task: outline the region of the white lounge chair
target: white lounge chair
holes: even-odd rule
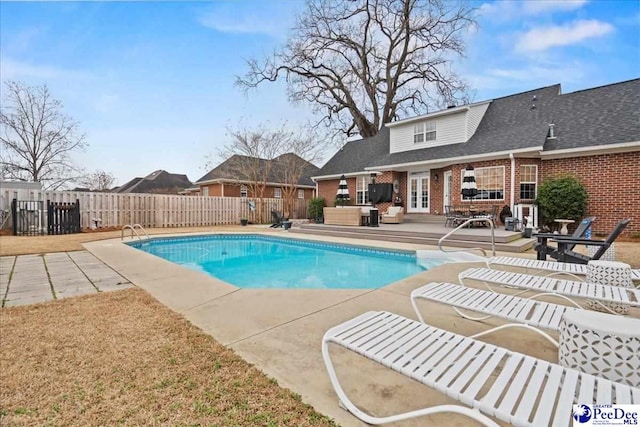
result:
[[[578,280],[583,280],[587,273],[587,264],[564,263],[553,261],[544,261],[525,258],[503,256],[489,257],[486,262],[488,267],[491,268],[495,265],[522,268],[529,270],[533,270],[537,272],[550,271],[550,275],[561,274],[572,276]],[[633,282],[640,282],[640,269],[632,269],[631,274]]]
[[[640,289],[628,288],[576,281],[562,280],[549,277],[524,274],[486,268],[471,268],[460,273],[458,277],[461,284],[470,279],[482,282],[493,291],[489,283],[523,289],[522,293],[529,291],[534,291],[539,293],[535,296],[547,295],[551,294],[565,299],[575,305],[578,304],[571,298],[582,298],[597,301],[599,307],[615,315],[615,311],[610,309],[611,303],[630,306],[640,306]]]
[[[322,353],[331,382],[341,402],[347,410],[365,423],[383,424],[441,412],[462,414],[489,426],[498,426],[490,417],[518,426],[569,426],[571,421],[573,404],[640,404],[640,389],[600,378],[443,330],[387,312],[368,312],[332,328],[325,333],[322,344]],[[349,400],[339,382],[329,352],[329,344],[335,344],[379,363],[463,403],[424,408],[397,415],[378,417],[363,412]]]
[[[557,347],[558,341],[539,328],[543,328],[559,332],[560,323],[563,315],[567,312],[581,309],[550,303],[521,298],[516,296],[493,292],[447,283],[437,283],[433,282],[412,291],[411,296],[412,305],[420,321],[425,323],[417,303],[420,298],[450,305],[461,317],[476,321],[481,321],[495,316],[512,322],[469,336],[475,338],[507,328],[519,327],[531,330],[541,335]],[[485,314],[484,316],[471,316],[460,309],[473,311]]]

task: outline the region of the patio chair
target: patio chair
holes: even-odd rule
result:
[[[548,239],[553,239],[559,236],[558,234],[550,233],[539,233],[533,236],[537,238],[537,243],[533,246],[536,251],[538,260],[546,260],[547,254],[556,260],[558,256],[557,247],[551,246],[548,245]],[[573,238],[582,238],[596,217],[592,216],[593,217],[588,217],[582,220],[571,236]],[[575,245],[566,246],[571,251]]]
[[[403,222],[403,215],[404,217],[403,207],[397,206],[392,206],[387,209],[387,211],[381,214],[381,223],[392,224],[399,224]]]
[[[457,413],[473,419],[487,426],[499,426],[491,417],[516,426],[571,425],[573,404],[640,404],[640,389],[598,377],[440,329],[388,312],[367,312],[330,329],[323,335],[322,354],[331,383],[342,405],[350,412],[365,423],[380,424],[399,421],[437,413]],[[378,417],[364,412],[352,403],[339,382],[329,351],[330,344],[352,351],[438,391],[462,403],[434,406],[395,415]]]
[[[484,219],[492,221],[495,227],[498,211],[498,206],[494,205],[495,206],[492,206],[490,210],[480,212],[474,215],[473,214],[474,218],[479,219]],[[489,224],[484,224],[487,225]]]
[[[640,289],[631,288],[579,281],[573,281],[557,279],[546,276],[539,276],[482,268],[470,268],[460,273],[458,277],[460,282],[463,286],[466,280],[474,280],[484,283],[489,290],[494,291],[490,284],[523,289],[516,296],[529,291],[537,292],[537,296],[548,295],[554,295],[580,307],[572,298],[581,298],[587,300],[592,300],[597,308],[616,315],[616,309],[621,306],[631,306],[640,307]]]
[[[451,205],[445,205],[445,222],[444,226],[447,227],[452,227],[454,224],[456,219],[456,215],[453,213]]]
[[[558,341],[545,332],[541,328],[559,332],[562,316],[567,312],[582,309],[578,306],[575,308],[567,306],[521,298],[516,296],[482,290],[449,283],[439,283],[433,282],[414,290],[411,294],[411,301],[415,312],[421,322],[425,323],[417,303],[420,298],[449,305],[458,314],[467,320],[482,321],[492,317],[497,317],[512,322],[470,336],[470,338],[477,338],[504,329],[516,327],[528,329],[541,335],[558,348]],[[467,310],[485,314],[482,316],[472,316],[460,310]]]
[[[272,223],[270,227],[271,228],[276,228],[283,227],[283,224],[285,220],[282,215],[277,211],[272,210],[271,213],[272,219]]]
[[[561,263],[553,261],[545,261],[526,258],[503,256],[489,257],[486,262],[488,268],[493,268],[493,266],[503,266],[521,268],[528,272],[532,269],[534,273],[549,272],[546,276],[563,275],[568,275],[579,281],[583,281],[587,273],[587,265],[583,264],[565,263]],[[632,269],[631,273],[631,277],[634,282],[640,282],[640,269]]]
[[[591,260],[599,260],[631,221],[631,219],[625,219],[618,222],[614,229],[605,240],[600,240],[580,238],[564,238],[561,236],[555,236],[552,240],[556,242],[558,246],[557,253],[557,260],[560,262],[568,262],[573,263],[586,264]],[[598,246],[597,251],[591,256],[585,255],[570,249],[577,245]]]

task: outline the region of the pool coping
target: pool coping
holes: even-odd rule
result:
[[[204,234],[182,235],[173,237],[163,236],[155,236],[148,239],[124,242],[124,244],[191,270],[201,272],[230,285],[242,289],[360,289],[365,290],[378,289],[423,271],[418,271],[407,276],[384,284],[370,287],[356,287],[352,288],[336,287],[305,287],[283,288],[264,286],[244,286],[228,281],[204,270],[198,261],[188,258],[176,261],[164,256],[162,252],[154,253],[144,248],[145,244],[155,242],[159,243],[188,242],[197,242],[222,240],[226,238],[233,240],[249,237],[261,242],[283,244],[287,244],[304,249],[325,250],[350,255],[365,256],[369,255],[382,260],[389,257],[406,262],[410,261],[425,270],[433,267],[418,262],[417,250],[375,247],[370,245],[360,245],[332,242],[311,240],[298,237],[282,236],[257,232],[240,234],[231,232],[223,232],[214,234]],[[188,265],[196,263],[201,268],[193,268]],[[175,250],[171,250],[171,254],[175,254]]]

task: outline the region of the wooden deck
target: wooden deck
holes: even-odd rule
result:
[[[304,224],[297,228],[292,228],[289,232],[304,234],[329,235],[339,237],[403,242],[437,246],[439,239],[454,229],[449,227],[444,227],[444,217],[423,215],[419,217],[405,217],[405,221],[401,224],[381,224],[377,227],[361,226],[343,226],[319,224]],[[491,250],[491,230],[487,227],[462,228],[447,239],[444,246],[464,248],[479,247],[487,250]],[[531,249],[536,240],[535,238],[524,239],[521,232],[505,231],[503,224],[494,229],[496,251],[510,252],[515,253],[524,252]]]

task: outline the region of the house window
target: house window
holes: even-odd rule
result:
[[[536,198],[537,182],[537,165],[521,165],[520,170],[520,199],[525,200],[532,200]]]
[[[436,141],[436,121],[429,121],[414,125],[414,143],[420,143],[428,141]]]
[[[356,178],[356,204],[361,205],[368,204],[369,200],[368,190],[369,178],[368,176],[361,176]]]
[[[202,196],[205,197],[209,195],[209,188],[208,186],[204,186],[203,188],[202,186]]]
[[[304,190],[302,189],[298,189],[298,199],[304,199],[305,197]]]
[[[279,187],[275,188],[274,189],[274,198],[281,198],[281,188]]]
[[[240,197],[243,198],[247,198],[248,196],[248,187],[245,185],[241,185],[240,190]]]
[[[478,192],[478,193],[474,198],[474,200],[504,200],[505,189],[504,172],[505,170],[503,166],[499,166],[495,167],[475,168],[475,176]],[[461,172],[461,183],[464,176],[464,168]]]

